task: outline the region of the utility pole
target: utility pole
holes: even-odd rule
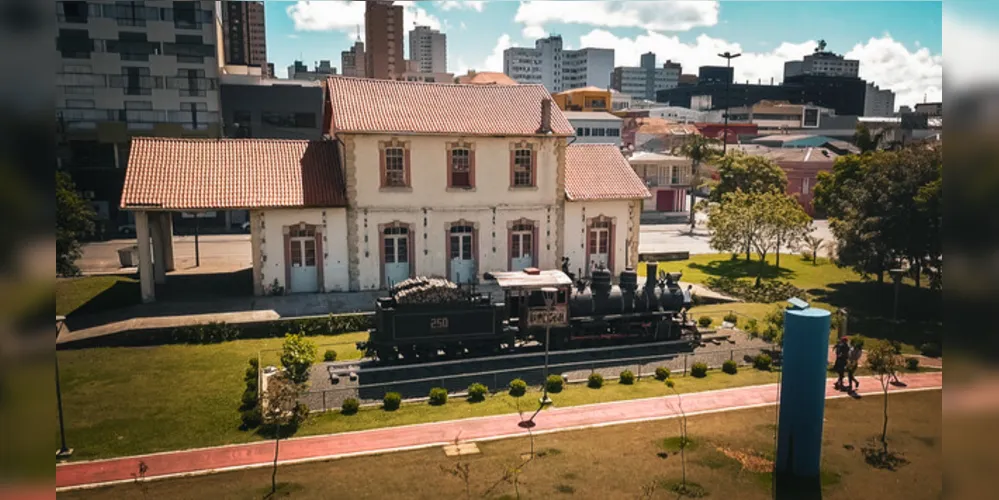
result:
[[[59,450],[57,450],[56,455],[57,459],[68,459],[73,453],[73,449],[67,447],[65,435],[63,413],[59,372],[58,363],[58,354],[56,348],[55,365],[55,372],[56,390],[59,425],[61,445]],[[57,328],[56,337],[57,339],[65,322],[65,317],[56,315],[56,324]]]
[[[726,81],[726,95],[725,100],[726,102],[724,120],[724,125],[723,156],[727,154],[728,131],[729,116],[731,83],[735,75],[729,74]],[[731,70],[731,60],[742,55],[739,53],[733,54],[728,51],[717,55],[726,59],[726,68]]]

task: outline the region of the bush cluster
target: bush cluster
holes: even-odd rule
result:
[[[660,366],[655,369],[655,376],[656,380],[663,381],[669,378],[670,374],[670,370],[668,368]]]
[[[395,411],[400,407],[402,399],[401,394],[397,392],[389,392],[384,395],[383,401],[383,408],[387,411]]]
[[[601,388],[604,382],[604,378],[601,374],[594,372],[589,375],[587,383],[587,386],[594,389],[598,389]]]
[[[908,357],[905,361],[907,369],[910,371],[917,371],[919,366],[919,359],[914,357]]]
[[[723,318],[724,321],[730,323],[735,326],[738,325],[738,317],[735,313],[729,312],[731,313],[726,314]]]
[[[545,383],[547,392],[552,393],[559,393],[563,390],[563,386],[564,382],[561,376],[552,374],[548,377]]]
[[[747,320],[745,326],[745,330],[750,338],[757,338],[760,334],[758,320],[755,318],[751,318]]]
[[[632,385],[635,381],[635,377],[634,373],[629,370],[625,370],[620,373],[619,378],[619,383],[627,385]]]
[[[240,329],[236,327],[223,322],[209,322],[211,323],[185,326],[174,329],[172,333],[172,341],[176,343],[199,344],[213,344],[238,339],[240,336]]]
[[[518,378],[511,381],[509,385],[509,395],[516,397],[522,397],[526,393],[527,387],[527,383],[523,380]]]
[[[245,372],[244,379],[246,387],[241,398],[241,403],[239,409],[242,423],[241,427],[244,431],[256,428],[260,426],[262,422],[262,416],[259,404],[258,390],[259,374],[259,364],[257,358],[250,358],[248,362],[249,365]]]
[[[467,392],[468,396],[468,400],[474,402],[478,402],[483,401],[488,393],[488,387],[483,384],[479,383],[474,383],[468,386]]]
[[[448,397],[448,393],[446,389],[437,387],[439,388],[431,388],[429,395],[429,404],[437,406],[446,404]]]
[[[727,277],[711,277],[706,282],[708,287],[721,293],[751,302],[758,302],[769,303],[783,301],[793,297],[804,298],[804,291],[785,281],[775,280],[762,281],[759,287],[755,286],[753,281],[735,279]]]
[[[770,371],[772,366],[772,359],[769,355],[760,353],[756,356],[753,361],[753,365],[757,370],[766,371]]]
[[[737,373],[738,369],[737,363],[733,360],[726,360],[722,366],[722,372],[733,375]]]
[[[352,415],[358,412],[360,407],[359,401],[355,398],[348,398],[343,401],[341,408],[341,414],[348,415]]]
[[[700,362],[696,362],[691,366],[690,371],[691,376],[698,378],[702,378],[707,376],[708,368],[707,364]]]
[[[325,351],[323,358],[325,362],[332,362],[336,361],[337,357],[337,353],[334,349],[329,349]]]
[[[698,320],[698,325],[703,328],[709,327],[713,322],[713,319],[707,316],[701,316]]]

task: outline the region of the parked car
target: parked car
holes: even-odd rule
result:
[[[136,229],[134,224],[124,224],[118,226],[117,231],[120,235],[125,236],[135,236]]]

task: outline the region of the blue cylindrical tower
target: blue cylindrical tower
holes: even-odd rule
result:
[[[784,313],[784,329],[782,355],[782,368],[777,450],[775,467],[778,474],[804,478],[815,478],[819,477],[824,411],[826,375],[827,370],[831,313],[823,309],[810,308],[806,302],[798,299],[790,299],[791,306]]]

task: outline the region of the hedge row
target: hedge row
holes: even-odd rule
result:
[[[372,327],[373,313],[351,313],[334,315],[275,320],[262,322],[233,324],[221,322],[215,322],[164,329],[134,330],[120,332],[58,345],[62,349],[72,349],[96,347],[125,347],[176,344],[209,344],[241,339],[254,339],[283,337],[288,333],[307,336],[330,335],[367,330]]]

